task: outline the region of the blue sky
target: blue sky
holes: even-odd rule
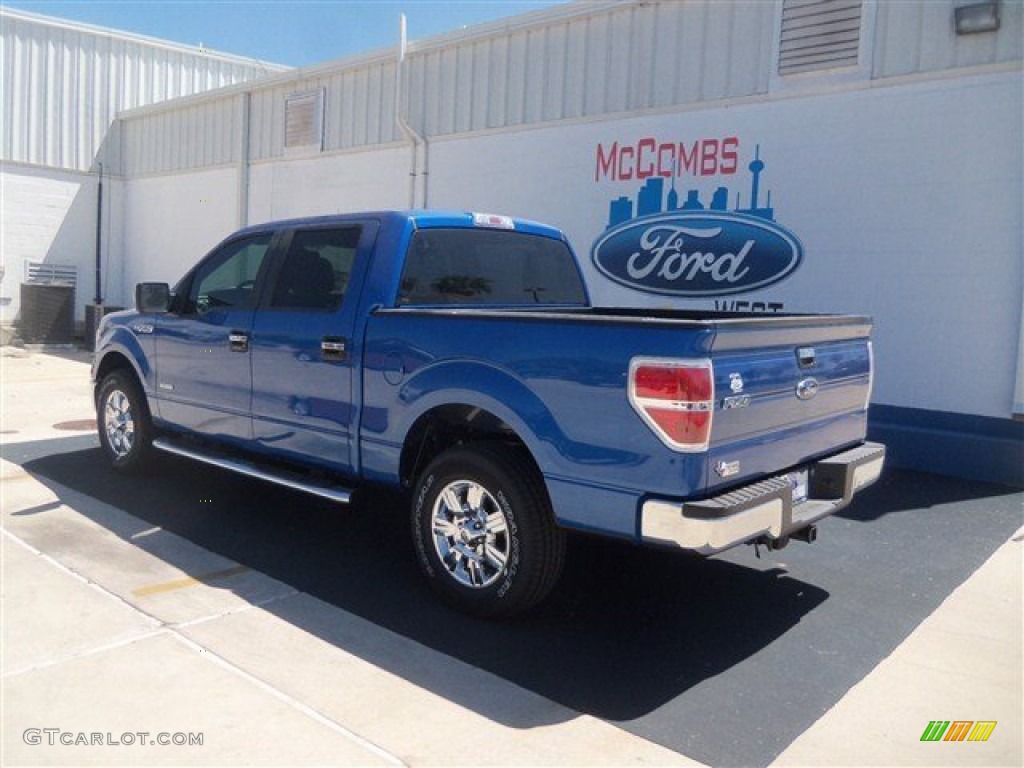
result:
[[[413,40],[487,21],[537,10],[556,4],[555,0],[319,0],[16,0],[3,3],[7,7],[107,27],[228,53],[291,66],[306,66],[398,44],[399,14],[405,13],[408,20],[408,38]]]

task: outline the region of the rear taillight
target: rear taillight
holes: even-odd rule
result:
[[[628,392],[631,405],[662,441],[675,450],[686,452],[698,452],[707,450],[711,433],[714,399],[713,368],[710,359],[683,360],[646,358],[637,358],[631,361]]]

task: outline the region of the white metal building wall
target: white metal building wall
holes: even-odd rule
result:
[[[381,57],[375,57],[304,79],[253,90],[252,104],[251,157],[255,161],[284,157],[284,116],[285,98],[296,92],[323,89],[325,104],[323,150],[328,152],[389,143],[399,138],[395,122],[395,57],[393,52]]]
[[[879,0],[877,10],[875,53],[872,72],[875,78],[879,78],[1019,61],[1024,57],[1024,4],[1019,0],[1009,0],[999,3],[1001,29],[995,34],[955,35],[952,23],[953,8],[968,2],[917,1],[913,2]]]
[[[577,8],[573,15],[511,29],[498,29],[452,43],[426,43],[409,51],[409,122],[428,135],[443,135],[670,106],[767,92],[775,4],[742,0],[735,2],[685,2],[627,3]]]
[[[243,95],[235,94],[230,96],[179,107],[171,111],[148,114],[119,123],[123,132],[122,151],[122,170],[130,170],[134,176],[201,168],[208,168],[237,162],[240,157]]]
[[[0,323],[14,322],[20,311],[19,284],[28,277],[26,264],[44,263],[64,274],[78,274],[74,315],[81,321],[85,305],[96,295],[92,279],[97,220],[99,167],[102,163],[105,180],[101,248],[108,263],[110,254],[120,254],[120,212],[111,222],[111,211],[120,208],[120,137],[113,120],[119,111],[285,71],[283,67],[134,35],[0,7],[0,71],[2,114],[0,129],[0,190],[4,205],[0,211],[0,247],[5,275],[0,287]],[[179,167],[180,158],[166,149],[175,140],[193,147],[194,166],[215,164],[238,157],[237,114],[213,107],[202,107],[202,128],[182,135],[175,127],[193,118],[185,111],[175,111],[157,125],[142,126],[162,139],[164,168]],[[137,154],[145,135],[127,145]],[[99,295],[106,295],[107,284],[99,286]]]
[[[410,44],[405,67],[404,110],[413,128],[429,137],[753,95],[768,91],[774,4],[756,0],[732,2],[581,3],[547,12],[528,14],[516,23],[498,22],[471,31]],[[287,95],[322,88],[325,95],[324,153],[385,144],[401,139],[395,124],[395,53],[388,51],[278,77],[245,88],[252,92],[250,158],[254,162],[284,157],[284,108]],[[213,118],[194,109],[199,102],[211,114],[229,110],[237,90],[159,106],[126,117],[126,176],[188,169],[201,165],[188,138],[198,125],[209,127]],[[167,127],[163,133],[150,130],[163,122]]]
[[[575,3],[409,44],[405,66],[402,111],[415,131],[428,138],[690,105],[825,87],[844,71],[806,72],[783,78],[777,72],[782,2],[705,0]],[[126,176],[199,168],[210,148],[194,146],[188,138],[214,127],[238,135],[227,115],[236,111],[235,98],[241,90],[251,91],[249,162],[284,158],[285,98],[294,93],[323,88],[325,108],[322,153],[389,144],[402,138],[395,125],[395,52],[383,51],[189,99],[126,115]],[[1024,52],[1024,4],[1015,1],[1001,4],[1002,28],[996,35],[956,36],[951,21],[955,0],[910,0],[901,3],[863,0],[859,76],[872,79],[1020,61]],[[234,162],[236,158],[222,147],[211,163]]]
[[[306,69],[298,76],[273,77],[260,85],[244,84],[223,91],[133,111],[119,122],[125,135],[122,173],[128,178],[239,162],[242,121],[248,119],[248,160],[255,162],[285,158],[285,107],[287,96],[322,89],[324,97],[323,143],[316,151],[331,152],[390,143],[399,139],[395,119],[395,58],[393,52],[385,56],[373,56],[347,66]],[[250,104],[246,106],[245,92],[251,94]]]
[[[74,170],[89,170],[116,114],[123,110],[204,91],[283,71],[282,67],[147,38],[3,8],[0,12],[2,35],[3,122],[0,160]]]

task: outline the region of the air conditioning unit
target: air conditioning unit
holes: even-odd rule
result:
[[[25,281],[21,285],[21,317],[19,327],[19,335],[23,342],[37,344],[71,344],[74,340],[74,321],[75,293],[78,275],[76,266],[51,264],[41,262],[25,261]]]
[[[21,288],[21,320],[18,333],[24,343],[43,344],[73,344],[75,294],[73,285],[65,283],[22,283]]]

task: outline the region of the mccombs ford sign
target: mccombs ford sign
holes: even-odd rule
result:
[[[638,194],[635,218],[632,200],[625,196],[611,202],[608,229],[595,241],[591,256],[597,269],[614,281],[640,291],[684,297],[711,297],[742,293],[763,288],[785,279],[801,265],[802,247],[796,236],[775,222],[770,200],[762,207],[759,203],[759,177],[765,166],[757,153],[749,166],[752,176],[750,207],[727,210],[729,194],[725,186],[718,187],[709,201],[700,201],[699,190],[690,190],[681,205],[674,178],[652,171]],[[602,167],[622,171],[621,156],[613,166],[608,159],[629,150],[616,144],[607,150],[599,147],[599,171]],[[736,171],[735,152],[738,142],[722,157],[731,162],[717,163],[717,174]],[[672,172],[699,171],[700,166],[684,167],[680,163],[665,163]],[[664,189],[670,177],[672,185],[666,199]],[[639,148],[633,151],[633,157],[644,157]],[[639,165],[635,177],[645,177]],[[683,146],[679,158],[688,159]],[[659,157],[671,154],[664,150]]]

